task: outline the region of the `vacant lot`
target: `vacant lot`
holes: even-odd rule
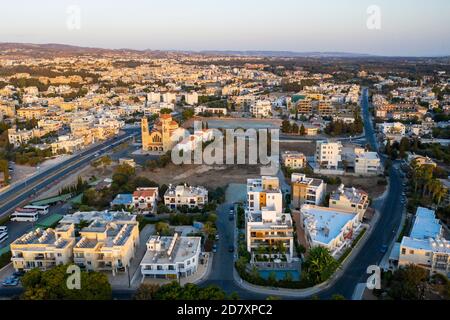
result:
[[[374,199],[382,195],[387,187],[388,186],[382,185],[378,185],[378,181],[384,179],[380,177],[364,177],[340,176],[343,184],[347,187],[354,187],[358,189],[362,189],[368,193],[370,198]],[[334,190],[339,186],[328,186],[328,191]]]
[[[301,152],[307,156],[314,156],[315,152],[316,144],[315,142],[302,142],[304,141],[299,142],[295,141],[297,142],[281,142],[280,145],[280,153],[282,153],[285,151],[294,151]]]
[[[224,187],[231,183],[246,183],[247,178],[256,178],[260,173],[260,168],[256,165],[251,166],[247,165],[219,165],[215,166],[201,165],[175,165],[171,163],[164,168],[158,168],[153,171],[143,170],[138,170],[137,174],[145,177],[160,184],[174,184],[187,183],[191,185],[200,185],[211,188]]]

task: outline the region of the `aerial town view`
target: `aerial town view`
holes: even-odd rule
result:
[[[221,300],[236,304],[244,300],[266,301],[257,309],[246,306],[243,311],[264,314],[275,300],[378,300],[450,300],[450,46],[449,1],[408,1],[407,8],[394,1],[307,1],[251,2],[236,6],[235,1],[132,1],[77,1],[56,3],[27,1],[2,4],[2,12],[12,12],[0,20],[0,301],[6,305],[13,300],[173,300],[192,301]],[[205,318],[222,310],[191,309],[187,303],[177,313]],[[228,309],[229,314],[241,314],[235,307]]]

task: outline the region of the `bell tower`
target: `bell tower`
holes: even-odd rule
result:
[[[147,117],[144,116],[141,120],[141,128],[142,144],[142,148],[144,151],[148,151],[148,147],[150,142],[150,137],[148,125],[148,121]]]

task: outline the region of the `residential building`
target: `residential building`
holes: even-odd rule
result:
[[[304,168],[307,164],[306,158],[304,154],[299,152],[286,151],[282,156],[283,164],[286,168],[295,169],[299,169]]]
[[[43,230],[39,228],[23,235],[11,243],[10,247],[11,251],[13,268],[17,271],[28,271],[37,268],[45,271],[55,266],[70,263],[74,254],[72,250],[75,244],[75,224],[67,224],[54,229],[50,229]]]
[[[197,271],[201,253],[201,237],[184,237],[175,232],[175,236],[151,236],[147,243],[147,250],[140,264],[143,278],[177,279],[194,275]]]
[[[432,274],[439,273],[448,277],[450,274],[450,242],[443,237],[443,229],[435,215],[434,211],[423,207],[419,207],[416,212],[414,223],[409,237],[403,237],[400,246],[399,260],[398,263],[399,267],[405,266],[409,264],[415,264],[430,270]]]
[[[323,167],[327,169],[337,169],[341,160],[342,146],[341,142],[318,141],[316,145],[316,165],[322,168]]]
[[[330,196],[329,203],[329,207],[353,212],[357,214],[360,221],[362,221],[364,214],[367,209],[369,205],[369,199],[368,194],[364,191],[359,189],[353,188],[345,188],[344,184],[341,184],[336,191],[332,192]]]
[[[204,114],[219,115],[227,115],[227,108],[215,107],[199,106],[194,109],[196,115],[204,113]]]
[[[250,109],[249,110],[252,115],[258,118],[265,118],[270,116],[272,111],[272,105],[270,101],[263,100],[259,100],[261,101],[258,101],[254,104],[250,105]]]
[[[157,202],[159,196],[157,187],[153,187],[151,188],[137,188],[133,193],[132,198],[133,204],[136,209],[148,211],[152,211],[156,210],[156,206]]]
[[[185,96],[185,102],[189,105],[197,105],[198,103],[198,96],[197,92],[193,91],[195,92],[187,93]]]
[[[382,133],[386,135],[399,135],[404,136],[406,133],[406,126],[403,124],[399,122],[395,122],[389,123],[390,122],[386,123],[382,123],[378,125]]]
[[[312,178],[308,178],[305,174],[293,173],[291,176],[292,199],[291,203],[294,208],[300,208],[304,204],[321,205],[324,199],[326,191],[326,184],[320,179]]]
[[[415,163],[418,167],[425,165],[427,165],[431,166],[435,168],[437,167],[437,163],[427,156],[423,156],[414,154],[408,154],[408,162],[411,164]]]
[[[208,203],[208,190],[201,186],[193,186],[181,185],[175,186],[170,184],[167,190],[164,195],[164,201],[165,205],[171,209],[175,209],[178,207],[186,206],[189,208],[194,208],[196,207],[201,208]]]
[[[280,189],[280,183],[278,177],[263,176],[260,178],[247,180],[247,196],[248,210],[252,212],[256,211],[260,211],[262,208],[267,207],[273,208],[274,211],[278,212],[282,212],[282,202],[283,198],[282,193]]]
[[[353,212],[337,209],[304,204],[300,210],[300,218],[305,235],[306,240],[310,248],[321,246],[330,250],[331,254],[335,257],[339,256],[344,250],[350,246],[354,237],[361,229],[361,224],[357,214]]]
[[[121,207],[130,208],[134,208],[133,197],[133,195],[131,194],[118,194],[113,200],[110,204],[111,208]]]
[[[377,175],[381,172],[382,168],[380,159],[377,152],[366,151],[364,148],[354,148],[355,155],[354,162],[354,168],[355,174],[362,175]]]
[[[279,185],[279,181],[277,177],[272,177],[264,176],[257,179],[247,179],[247,201],[248,205],[246,209],[246,229],[247,251],[253,254],[260,252],[262,247],[266,249],[270,247],[275,251],[280,250],[276,254],[285,256],[288,262],[292,261],[293,253],[293,227],[291,215],[283,212],[282,200],[283,196]]]
[[[122,222],[118,221],[107,221],[95,220],[87,227],[80,230],[80,239],[73,248],[73,255],[74,263],[83,269],[95,271],[111,271],[113,275],[120,271],[125,272],[130,266],[131,261],[134,257],[136,249],[139,244],[139,230],[137,221]]]

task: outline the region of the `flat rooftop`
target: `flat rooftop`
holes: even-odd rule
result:
[[[201,237],[178,237],[174,247],[170,256],[167,254],[171,243],[174,237],[158,237],[161,244],[161,249],[155,251],[147,249],[147,250],[141,262],[141,265],[162,264],[173,264],[184,261],[193,257],[197,254],[197,249],[199,246],[201,241]],[[154,238],[155,237],[150,237],[149,241]]]
[[[307,228],[313,240],[313,241],[325,244],[328,244],[339,235],[346,224],[354,218],[356,214],[351,212],[323,207],[308,205],[303,205],[301,208],[301,212],[304,218],[306,228]]]
[[[410,234],[410,238],[421,239],[436,238],[441,235],[442,226],[440,225],[439,221],[435,216],[435,211],[422,207],[418,207],[416,213],[415,221]]]

